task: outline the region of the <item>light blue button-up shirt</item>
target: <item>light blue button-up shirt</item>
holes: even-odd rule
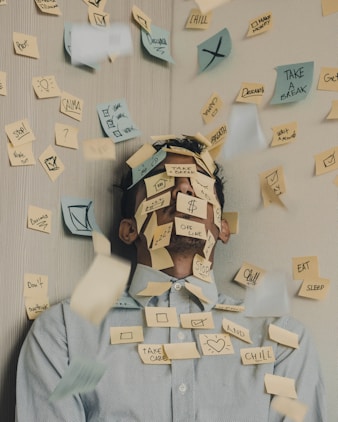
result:
[[[326,418],[324,390],[316,351],[309,334],[300,323],[290,317],[270,318],[247,318],[242,313],[221,311],[214,308],[216,303],[239,304],[234,300],[223,295],[218,296],[215,282],[208,283],[191,276],[181,280],[174,280],[164,273],[138,264],[129,289],[129,293],[122,297],[117,306],[111,309],[99,327],[94,326],[72,312],[67,301],[61,303],[44,312],[34,323],[23,345],[18,364],[17,387],[17,421],[22,422],[123,422],[273,422],[290,421],[270,408],[271,395],[266,393],[264,385],[264,374],[269,373],[294,379],[299,400],[309,406],[304,422],[324,422]],[[173,360],[171,365],[151,365],[143,364],[138,353],[137,343],[110,345],[110,326],[144,326],[144,344],[158,344],[195,342],[202,358]],[[47,400],[73,358],[80,356],[94,359],[105,364],[108,368],[94,390],[88,393],[70,396],[52,403]],[[185,313],[212,311],[215,328],[208,330],[189,329],[180,327],[165,328],[145,326],[144,306],[166,306],[175,307],[178,315]],[[231,336],[234,353],[226,355],[203,356],[199,341],[199,334],[224,333],[221,325],[224,317],[248,329],[252,340],[251,345]],[[239,349],[250,347],[272,346],[276,358],[275,362],[256,365],[242,365]],[[300,344],[298,349],[286,347],[269,340],[268,327],[270,322],[298,334]],[[136,295],[146,287],[149,281],[160,282],[169,280],[173,282],[170,290],[159,297],[143,297]],[[187,282],[202,288],[203,293],[208,299],[208,303],[200,301],[184,287]]]

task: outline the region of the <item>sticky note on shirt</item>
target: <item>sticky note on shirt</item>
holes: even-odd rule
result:
[[[183,328],[196,329],[212,329],[214,328],[214,324],[212,314],[211,312],[200,312],[196,313],[180,314],[181,325]]]
[[[294,348],[299,348],[298,334],[291,332],[290,331],[273,324],[269,324],[268,333],[269,331],[269,338],[274,341],[280,344],[282,344],[286,346]]]
[[[145,307],[145,314],[148,327],[177,327],[179,326],[176,309],[175,307]]]
[[[164,344],[164,350],[169,359],[185,359],[200,358],[200,355],[197,349],[196,344],[195,342],[184,342],[182,343],[178,343]]]
[[[293,398],[297,398],[297,395],[295,387],[295,379],[280,376],[271,374],[265,374],[264,379],[265,383],[265,387],[268,394],[272,394],[285,397]]]
[[[138,352],[141,359],[144,364],[158,365],[165,364],[171,364],[171,361],[166,354],[164,350],[164,346],[161,344],[139,344],[138,347]]]
[[[235,337],[248,343],[252,343],[250,336],[250,334],[248,329],[225,318],[224,317],[222,324],[224,331],[234,336]]]
[[[193,275],[198,278],[204,281],[208,282],[212,282],[211,275],[211,270],[212,262],[197,254],[196,253],[193,259]]]
[[[271,363],[275,361],[275,358],[272,346],[267,346],[265,347],[256,347],[244,348],[240,349],[241,360],[243,365],[254,365]]]
[[[216,355],[221,355],[234,354],[234,351],[229,334],[218,333],[216,334],[199,334],[199,341],[202,351],[203,355],[213,356]]]
[[[132,343],[143,342],[144,338],[143,333],[143,326],[121,326],[119,327],[110,327],[110,334],[111,344],[121,344]]]

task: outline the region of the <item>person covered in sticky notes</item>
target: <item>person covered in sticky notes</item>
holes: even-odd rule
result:
[[[196,421],[277,422],[293,420],[308,422],[326,421],[324,388],[316,350],[308,333],[301,324],[289,316],[275,317],[246,317],[241,302],[218,292],[213,271],[215,246],[218,241],[227,244],[230,234],[228,223],[222,216],[224,199],[222,179],[211,148],[195,139],[180,138],[144,145],[127,162],[129,171],[123,182],[122,217],[119,228],[119,237],[125,243],[136,249],[137,262],[127,284],[129,273],[120,269],[119,262],[110,256],[100,255],[85,281],[85,287],[70,299],[51,307],[36,319],[23,345],[18,364],[17,387],[17,422],[87,421],[190,422]],[[94,307],[98,291],[101,295],[102,306]]]

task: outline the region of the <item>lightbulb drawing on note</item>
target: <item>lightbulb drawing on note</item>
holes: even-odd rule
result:
[[[49,75],[51,76],[44,76],[34,77],[32,81],[32,84],[37,97],[41,99],[41,98],[45,98],[58,97],[62,94],[53,75]]]

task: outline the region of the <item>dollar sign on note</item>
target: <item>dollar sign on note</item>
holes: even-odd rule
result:
[[[196,200],[194,198],[192,201],[191,199],[188,203],[188,212],[192,214],[194,213],[194,212],[197,208],[197,206],[195,204]]]

